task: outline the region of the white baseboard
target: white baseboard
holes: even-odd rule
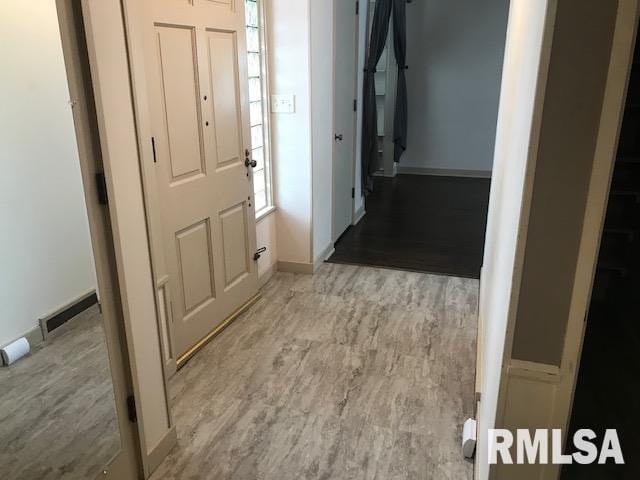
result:
[[[491,171],[481,170],[450,169],[406,166],[399,165],[396,173],[400,174],[427,175],[438,176],[446,176],[470,178],[491,178]]]
[[[316,273],[324,261],[328,259],[335,251],[333,243],[331,243],[315,258],[313,266],[313,273]]]
[[[331,242],[314,260],[312,263],[304,262],[277,261],[277,271],[281,272],[305,274],[314,274],[319,269],[323,262],[333,254],[335,250]]]
[[[352,223],[353,226],[357,225],[362,219],[366,214],[365,205],[364,201],[363,201],[360,207],[354,214],[354,219]]]
[[[267,270],[258,276],[258,284],[259,288],[262,288],[273,276],[276,273],[277,269],[277,263],[272,264]]]
[[[502,418],[497,418],[496,422],[502,427],[514,432],[518,429],[529,428],[564,428],[565,426],[558,423],[556,406],[558,398],[563,381],[567,381],[566,376],[561,375],[560,369],[556,366],[511,359],[506,371],[503,375],[503,380],[506,384],[504,389],[505,395],[502,414]],[[539,464],[527,466],[526,475],[513,475],[521,470],[513,470],[519,465],[499,465],[495,466],[496,478],[517,478],[546,479],[557,478],[559,465]]]
[[[148,461],[147,466],[148,470],[145,476],[147,479],[166,457],[177,443],[177,435],[176,426],[172,425],[170,429],[166,431],[166,432],[157,444],[150,451],[147,458]]]
[[[0,348],[3,348],[17,340],[23,337],[26,338],[29,344],[32,349],[38,345],[44,342],[44,336],[43,338],[42,330],[40,326],[36,326],[23,334],[16,337],[9,341],[4,344],[0,344]],[[0,357],[0,365],[2,365],[2,360]]]
[[[314,274],[314,263],[301,262],[277,261],[277,271],[282,272],[292,273],[307,274]]]

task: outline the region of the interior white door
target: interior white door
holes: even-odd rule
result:
[[[333,238],[334,242],[351,224],[353,213],[353,201],[355,146],[356,116],[355,108],[356,88],[357,40],[358,28],[356,10],[356,0],[348,1],[337,0],[335,4],[336,25],[335,40],[335,87],[334,112],[335,136],[333,207]]]
[[[162,211],[163,235],[171,286],[176,351],[182,357],[257,293],[257,270],[253,257],[255,250],[255,221],[250,154],[246,41],[243,3],[236,0],[145,0],[145,57],[160,202]]]

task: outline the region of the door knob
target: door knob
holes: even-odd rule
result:
[[[343,141],[343,134],[335,134],[335,140],[339,141]]]
[[[251,153],[247,148],[245,151],[245,161],[244,163],[247,168],[251,167],[254,168],[257,166],[257,161],[250,158]]]

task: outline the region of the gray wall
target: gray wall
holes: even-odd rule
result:
[[[415,0],[407,6],[409,113],[408,148],[399,166],[408,167],[482,171],[490,172],[492,164],[508,12],[510,0]]]

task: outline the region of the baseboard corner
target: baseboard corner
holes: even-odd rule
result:
[[[301,262],[279,261],[277,263],[277,271],[280,272],[292,273],[303,274],[313,274],[314,263]]]
[[[258,275],[258,288],[262,288],[273,276],[276,273],[277,269],[277,261],[276,263],[272,264],[268,269],[261,274]]]
[[[148,479],[157,468],[177,444],[177,433],[176,426],[172,425],[170,429],[166,431],[165,435],[161,439],[149,452],[147,456],[147,467],[148,471],[146,476]]]
[[[365,206],[364,202],[363,202],[359,209],[354,212],[353,220],[352,225],[353,226],[357,225],[364,217],[366,214]]]

